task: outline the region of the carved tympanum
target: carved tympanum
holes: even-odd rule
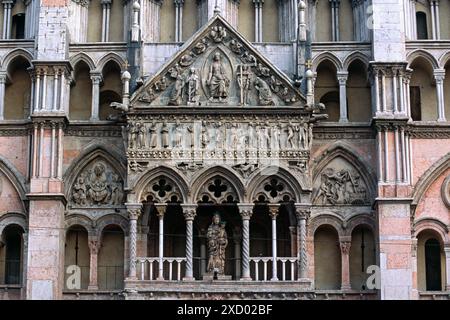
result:
[[[71,190],[71,203],[75,206],[108,206],[121,205],[124,197],[123,186],[123,179],[118,175],[114,169],[105,162],[101,161],[95,161],[81,172],[76,179]]]
[[[315,204],[326,205],[365,205],[369,204],[367,187],[361,179],[360,175],[354,170],[348,169],[343,169],[327,168],[320,174],[320,183],[315,195],[314,202]]]

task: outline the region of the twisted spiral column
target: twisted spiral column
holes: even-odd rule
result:
[[[302,207],[298,207],[296,212],[299,238],[298,243],[299,243],[298,250],[299,267],[298,274],[298,279],[303,279],[307,278],[307,271],[308,261],[306,241],[306,236],[307,234],[306,225],[308,218],[309,220],[310,212],[309,208]]]
[[[128,208],[129,220],[129,277],[131,279],[137,279],[136,275],[136,271],[137,241],[137,221],[139,216],[141,212],[141,207],[131,207],[133,208]]]
[[[251,280],[250,273],[249,258],[250,260],[250,234],[249,225],[250,219],[253,213],[253,204],[238,204],[239,209],[242,220],[242,233],[243,231],[242,240],[242,276],[241,280]]]
[[[185,218],[186,222],[186,267],[185,276],[183,280],[194,280],[193,275],[193,221],[196,215],[196,205],[182,205],[183,210],[183,214]]]

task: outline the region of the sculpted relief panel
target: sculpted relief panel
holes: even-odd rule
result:
[[[301,104],[304,99],[298,91],[292,87],[288,79],[272,67],[259,55],[255,49],[246,44],[244,40],[223,25],[219,20],[206,30],[174,58],[172,62],[139,90],[132,103],[141,107],[148,105],[162,106],[167,105],[178,106],[239,105],[243,106],[250,105],[256,106],[291,105]]]
[[[106,162],[101,160],[97,160],[90,163],[76,178],[71,190],[70,197],[70,207],[108,207],[122,205],[124,200],[123,181],[119,174]]]
[[[366,183],[357,170],[348,162],[341,158],[335,158],[318,174],[314,182],[313,197],[313,203],[317,205],[328,205],[332,206],[339,205],[370,205],[370,195]]]

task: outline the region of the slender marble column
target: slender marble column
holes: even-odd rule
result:
[[[189,281],[194,280],[193,273],[193,221],[196,215],[196,211],[197,205],[193,204],[182,204],[183,214],[185,218],[186,222],[186,267],[185,276],[182,280]]]
[[[164,216],[166,211],[167,205],[168,204],[155,204],[156,210],[157,208],[157,213],[159,220],[159,255],[158,272],[158,276],[157,280],[164,280],[163,270],[164,270],[163,266],[164,258]]]
[[[270,204],[269,207],[269,214],[272,220],[272,260],[273,258],[272,265],[272,276],[271,281],[278,281],[277,264],[277,230],[276,219],[278,215],[279,211],[279,204]]]
[[[0,120],[3,120],[4,118],[4,112],[5,94],[6,75],[6,73],[1,73],[0,76]]]
[[[253,213],[253,204],[238,204],[238,206],[242,220],[242,275],[241,280],[251,280],[250,271],[249,258],[250,260],[250,234],[249,225],[250,219]]]
[[[346,86],[347,81],[348,77],[348,72],[339,72],[338,71],[337,76],[339,83],[340,106],[340,117],[339,122],[348,122],[347,107]]]
[[[351,241],[341,241],[340,243],[341,255],[341,290],[347,290],[351,289],[350,282],[350,269],[349,254],[351,245]]]
[[[450,246],[446,245],[444,248],[446,263],[446,282],[445,289],[446,291],[450,291]]]
[[[94,120],[99,120],[99,107],[100,83],[102,79],[101,74],[91,74],[92,88],[92,94],[91,115],[91,120],[96,121]]]
[[[96,238],[92,238],[94,239],[89,239],[88,246],[89,244],[90,254],[90,260],[89,279],[89,283],[88,290],[98,290],[98,254],[100,247],[100,243],[98,239]]]
[[[445,70],[437,69],[438,70],[434,70],[434,75],[436,83],[437,103],[438,113],[438,117],[437,121],[444,122],[446,121],[445,114],[445,109],[444,92],[444,88]]]

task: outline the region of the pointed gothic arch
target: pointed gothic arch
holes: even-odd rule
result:
[[[90,71],[94,71],[96,69],[95,65],[96,66],[92,58],[87,54],[83,52],[80,52],[70,58],[70,62],[73,68],[81,61],[85,62],[88,66],[90,70]]]
[[[177,170],[164,165],[162,165],[151,169],[147,171],[137,179],[134,181],[130,181],[129,187],[132,191],[132,195],[131,193],[130,196],[134,197],[134,201],[139,202],[146,200],[146,190],[153,182],[158,182],[158,179],[165,179],[176,189],[181,201],[185,203],[188,202],[188,198],[190,193],[190,190],[187,182],[181,173]],[[160,199],[160,200],[164,199],[165,195]]]
[[[31,67],[33,58],[33,54],[31,53],[27,50],[21,48],[17,48],[10,51],[2,57],[1,62],[1,71],[7,71],[9,66],[11,62],[15,60],[16,58],[21,57],[27,61],[30,65]]]
[[[191,198],[193,203],[197,203],[204,196],[208,194],[210,201],[217,203],[226,202],[229,195],[233,197],[233,201],[244,202],[245,187],[241,179],[231,170],[223,166],[216,166],[207,169],[194,176],[192,180],[191,187],[192,193]],[[217,186],[217,192],[213,190],[212,184]]]

